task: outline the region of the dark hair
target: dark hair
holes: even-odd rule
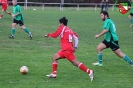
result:
[[[101,11],[100,15],[101,14],[102,14],[106,15],[109,19],[109,15],[107,11]]]
[[[62,17],[64,18],[60,18],[59,21],[59,22],[64,24],[66,26],[68,21],[69,20],[65,18],[67,17]]]

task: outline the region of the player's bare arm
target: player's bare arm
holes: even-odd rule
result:
[[[109,31],[105,29],[99,34],[95,35],[95,37],[96,39],[108,32]]]
[[[14,17],[20,15],[22,13],[18,12],[17,14],[12,14],[13,19]]]

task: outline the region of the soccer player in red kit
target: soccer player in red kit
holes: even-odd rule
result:
[[[75,55],[74,54],[74,53],[76,50],[78,46],[78,37],[76,33],[70,29],[67,25],[68,20],[64,17],[60,19],[59,22],[59,26],[57,30],[53,33],[48,33],[50,34],[45,35],[45,37],[50,37],[55,38],[60,37],[60,40],[61,50],[60,50],[53,56],[52,61],[53,59],[52,66],[52,73],[47,75],[46,76],[50,78],[56,78],[57,74],[58,60],[61,59],[65,58],[71,62],[74,66],[76,66],[88,74],[92,82],[93,78],[93,70],[88,69],[85,65],[77,60]],[[74,42],[73,44],[73,40],[74,38]]]
[[[2,12],[0,16],[0,18],[2,18],[4,14],[4,12],[5,12],[10,15],[13,15],[11,13],[7,11],[7,8],[9,4],[8,0],[0,0],[0,2],[2,5]]]

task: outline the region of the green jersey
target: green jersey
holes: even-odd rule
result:
[[[117,32],[116,34],[116,29],[115,25],[112,20],[108,18],[108,19],[105,20],[103,26],[103,30],[108,30],[108,32],[104,34],[104,38],[105,38],[107,42],[114,41],[118,41]]]
[[[15,5],[14,7],[13,5],[13,14],[18,14],[16,13],[20,12],[20,14],[16,16],[15,17],[16,20],[23,20],[22,11],[20,6],[19,5]]]
[[[131,13],[133,13],[133,7],[132,9],[133,5],[133,2],[131,2]]]

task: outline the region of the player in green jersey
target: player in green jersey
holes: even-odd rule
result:
[[[133,0],[130,1],[132,2],[129,2],[129,4],[128,8],[131,9],[131,12],[128,17],[130,21],[131,25],[129,26],[132,27],[133,25],[133,18],[132,20],[133,12]]]
[[[103,34],[104,36],[104,40],[97,46],[98,58],[98,62],[94,63],[93,64],[93,65],[97,65],[102,66],[102,50],[106,49],[107,48],[111,48],[114,53],[119,57],[123,59],[131,65],[133,66],[133,63],[131,59],[125,54],[121,52],[118,42],[118,37],[116,31],[115,25],[111,19],[110,19],[107,11],[102,11],[101,13],[101,17],[104,22],[103,25],[103,31],[100,33],[96,35],[95,36],[96,39],[102,36]]]
[[[14,37],[16,25],[19,24],[21,29],[22,29],[27,33],[29,34],[31,40],[32,38],[32,34],[31,33],[24,25],[23,17],[22,12],[20,5],[17,4],[17,0],[12,0],[13,6],[13,15],[12,13],[13,20],[11,33],[13,33],[8,37],[13,39]]]

